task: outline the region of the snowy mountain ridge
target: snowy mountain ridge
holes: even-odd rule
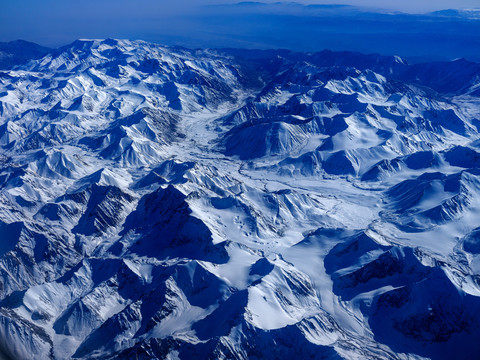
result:
[[[451,359],[471,359],[478,351],[480,293],[479,276],[480,232],[477,219],[480,208],[480,65],[461,59],[452,62],[409,65],[401,58],[343,52],[295,53],[287,51],[199,50],[165,47],[147,42],[109,39],[105,40],[80,40],[27,63],[0,72],[0,229],[0,354],[7,358],[152,359],[254,359],[303,358],[326,359]]]

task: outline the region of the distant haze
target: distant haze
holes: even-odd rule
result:
[[[200,2],[192,0],[84,0],[80,1],[50,0],[18,0],[3,2],[0,13],[0,41],[22,39],[53,47],[65,45],[79,38],[116,38],[139,39],[171,45],[200,47],[284,48],[301,51],[314,51],[326,48],[333,50],[352,50],[364,52],[376,52],[420,58],[442,59],[464,57],[474,60],[480,60],[480,11],[468,18],[450,13],[432,16],[414,15],[443,9],[462,9],[480,7],[479,0],[404,0],[400,1],[368,0],[351,1],[347,0],[286,2],[282,3],[271,1],[242,3],[226,0],[209,0]],[[340,4],[353,6],[333,7],[329,6],[317,7],[305,5]],[[390,15],[396,12],[408,13],[412,15]]]
[[[400,11],[412,13],[419,13],[447,9],[460,9],[480,7],[480,0],[402,0],[398,1],[386,0],[358,0],[354,1],[350,0],[326,1],[307,1],[298,1],[307,4],[346,4],[350,5],[372,7],[390,10]]]

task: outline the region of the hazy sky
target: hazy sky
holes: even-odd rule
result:
[[[208,0],[204,1],[192,0],[44,0],[0,0],[0,41],[8,41],[18,39],[34,41],[47,46],[57,46],[65,44],[77,38],[107,37],[124,38],[137,38],[151,40],[160,39],[159,35],[166,32],[171,36],[189,36],[184,32],[185,22],[172,20],[176,17],[196,16],[201,6],[210,4],[233,3],[238,1],[226,0]],[[373,7],[406,12],[424,12],[449,8],[465,8],[480,7],[480,0],[345,0],[319,1],[299,0],[298,2],[306,4],[346,4]],[[279,0],[267,1],[263,2],[274,2]]]
[[[385,9],[417,13],[415,12],[436,11],[434,10],[451,9],[476,8],[480,7],[480,0],[356,0],[310,1],[305,0],[300,2],[310,4],[346,4],[360,6],[376,7]]]

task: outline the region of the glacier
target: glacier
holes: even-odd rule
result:
[[[282,50],[189,49],[163,46],[142,41],[87,39],[25,59],[1,63],[0,81],[0,358],[13,359],[430,359],[472,359],[478,357],[480,342],[480,64],[463,59],[411,65],[401,57],[342,52],[301,53]]]

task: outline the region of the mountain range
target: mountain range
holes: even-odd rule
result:
[[[480,225],[480,64],[463,59],[411,65],[401,57],[351,52],[295,52],[286,50],[196,49],[163,46],[139,40],[79,40],[53,51],[22,42],[9,47],[8,61],[0,62],[0,355],[9,359],[308,359],[474,359],[480,350]]]

